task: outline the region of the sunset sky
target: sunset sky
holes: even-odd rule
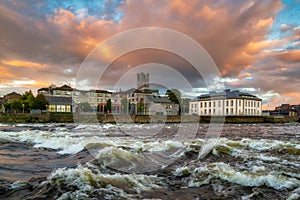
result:
[[[269,0],[250,1],[224,0],[209,0],[205,1],[195,0],[174,0],[170,1],[158,0],[121,0],[117,1],[101,0],[94,1],[88,0],[47,0],[43,1],[33,0],[0,0],[0,96],[13,91],[22,93],[26,90],[49,86],[52,82],[57,85],[68,84],[74,84],[76,74],[81,64],[88,54],[99,44],[113,35],[133,28],[146,27],[162,27],[176,30],[192,38],[202,45],[213,59],[222,75],[222,79],[226,87],[251,92],[262,98],[264,103],[264,108],[273,107],[283,103],[300,104],[300,0],[283,1]],[[147,51],[132,52],[115,61],[103,83],[102,89],[109,89],[110,80],[120,76],[122,67],[131,67],[154,62],[164,64],[173,67],[180,64],[181,69],[189,70],[186,63],[175,56],[165,52],[146,50]],[[196,96],[201,93],[192,93],[187,91],[186,96]],[[163,72],[152,75],[166,77]],[[197,91],[206,91],[200,86]],[[170,77],[169,81],[177,82]]]

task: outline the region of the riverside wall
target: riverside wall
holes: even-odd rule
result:
[[[74,114],[70,113],[44,113],[40,114],[20,113],[0,113],[0,123],[75,123],[139,123],[196,123],[194,122],[207,123],[213,122],[220,123],[224,122],[227,123],[279,123],[300,122],[299,117],[293,117],[287,116],[283,117],[263,116],[227,116],[226,118],[222,117],[198,116],[158,116],[136,115],[116,115],[108,114],[108,115],[92,113],[78,113]]]

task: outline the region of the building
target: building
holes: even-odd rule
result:
[[[3,100],[4,103],[10,103],[14,101],[15,100],[20,100],[21,96],[21,95],[15,92],[14,92],[4,95]]]
[[[72,108],[74,112],[79,111],[84,111],[81,107],[82,104],[89,104],[90,109],[87,110],[95,112],[97,111],[97,108],[99,112],[104,112],[107,100],[112,98],[112,93],[108,91],[104,90],[80,90],[67,85],[64,85],[60,87],[56,87],[55,85],[51,85],[51,86],[44,88],[42,88],[38,89],[38,94],[42,94],[45,95],[46,99],[50,98],[51,97],[69,97],[73,101],[74,105]],[[54,108],[54,106],[51,107],[53,108],[48,111],[50,112],[58,112]]]
[[[271,111],[270,110],[270,115],[275,115],[292,116],[300,116],[300,104],[298,105],[282,104],[279,106],[275,107],[275,110]]]
[[[56,96],[48,95],[46,96],[45,96],[49,104],[48,107],[48,112],[54,112],[69,113],[73,112],[72,106],[73,104],[72,97],[60,96]]]
[[[213,91],[206,94],[201,95],[194,100],[190,100],[189,107],[190,111],[189,114],[194,115],[194,114],[198,115],[221,116],[227,116],[231,115],[240,116],[258,116],[262,115],[262,100],[259,98],[249,93],[241,92],[238,90],[231,91],[230,89],[227,89],[222,92],[217,92]]]

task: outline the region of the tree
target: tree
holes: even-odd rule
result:
[[[38,94],[34,99],[32,107],[34,109],[46,110],[48,104],[49,104],[44,95],[42,94]]]
[[[144,104],[142,99],[138,102],[137,107],[137,111],[140,115],[141,114],[143,113],[145,108],[145,104]]]
[[[88,102],[84,102],[80,104],[80,107],[81,111],[86,112],[90,112],[94,110],[92,108]]]
[[[11,108],[11,103],[4,103],[3,106],[4,104],[5,112],[10,112]]]
[[[128,112],[128,108],[129,108],[128,104],[128,100],[125,98],[124,97],[121,101],[122,111],[121,109],[122,114],[127,114]]]
[[[167,89],[166,94],[168,97],[170,101],[175,103],[180,104],[181,100],[181,92],[179,90],[175,89],[170,89],[172,90],[168,90]]]
[[[34,103],[35,99],[34,95],[33,95],[31,90],[27,91],[22,95],[20,99],[23,107],[24,104],[24,112],[30,112],[31,109],[35,109],[32,107],[34,107]]]
[[[11,109],[15,111],[16,112],[20,112],[22,109],[22,102],[19,100],[15,100],[11,102]]]
[[[106,113],[110,113],[112,108],[112,106],[111,99],[108,99],[106,103],[105,110]]]

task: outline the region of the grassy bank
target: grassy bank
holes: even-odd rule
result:
[[[80,114],[64,113],[45,113],[41,114],[17,113],[0,113],[0,123],[72,123],[76,122],[85,123],[182,123],[180,122],[188,123],[199,122],[204,123],[208,123],[212,120],[215,122],[224,122],[224,117],[215,117],[211,118],[210,116],[156,116],[134,115],[105,115],[97,113],[84,113]],[[227,116],[225,119],[225,123],[278,123],[299,122],[299,117],[283,117],[261,116]]]

